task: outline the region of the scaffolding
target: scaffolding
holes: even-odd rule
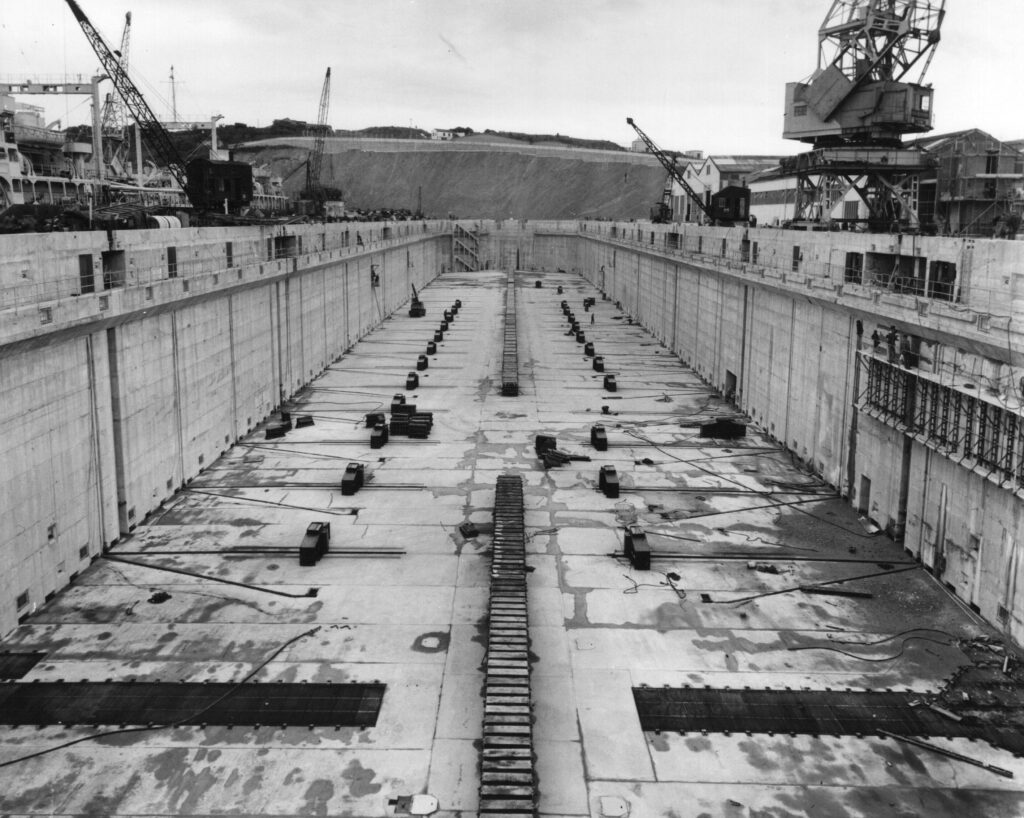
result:
[[[934,375],[901,365],[869,351],[860,353],[864,387],[858,398],[859,410],[919,441],[952,460],[979,468],[1001,485],[1024,489],[1024,412],[968,390],[967,385],[942,384]]]

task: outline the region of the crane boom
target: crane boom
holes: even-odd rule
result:
[[[128,123],[124,104],[117,93],[108,96],[102,112],[102,128],[105,135],[116,132],[119,137],[122,131],[127,127]],[[132,16],[129,10],[125,16],[125,20],[119,52],[115,52],[121,65],[127,70],[129,59],[130,33]]]
[[[321,181],[321,174],[328,115],[331,71],[329,66],[326,71],[320,102],[318,118],[314,141],[314,146],[308,160],[307,169],[308,176],[307,187],[311,198],[318,207],[322,206],[325,197]]]
[[[186,180],[184,160],[170,139],[165,129],[149,107],[139,90],[128,76],[121,62],[108,46],[75,0],[65,0],[81,27],[102,65],[138,126],[145,141],[160,164],[166,166],[184,191],[189,192]]]
[[[659,148],[635,122],[631,117],[627,117],[626,121],[632,127],[651,153],[655,156],[667,171],[672,179],[680,185],[710,221],[714,222],[715,218],[711,209],[705,204],[703,200],[686,181],[676,165],[675,161]]]

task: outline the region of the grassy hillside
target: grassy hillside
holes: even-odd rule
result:
[[[490,151],[483,145],[474,150],[444,149],[436,143],[421,150],[407,144],[388,151],[386,147],[367,150],[338,141],[329,142],[323,165],[323,185],[341,188],[348,207],[366,209],[403,208],[416,210],[421,188],[423,212],[431,217],[506,218],[557,219],[584,216],[595,218],[647,218],[652,203],[660,198],[666,174],[660,166],[636,161],[636,157],[624,152],[621,159],[612,154],[594,154],[582,159],[577,151],[537,151],[525,144],[521,154],[508,144]],[[301,169],[309,149],[293,142],[250,145],[238,151],[238,158],[268,164],[285,179],[286,192],[294,195],[305,183]]]

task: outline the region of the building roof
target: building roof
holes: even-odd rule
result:
[[[709,156],[707,161],[712,162],[723,172],[734,173],[751,173],[777,165],[780,160],[780,156],[746,155],[727,155],[725,156]]]
[[[1024,144],[1024,140],[1015,142],[1002,141],[985,131],[975,128],[940,134],[931,134],[903,143],[908,147],[918,147],[931,152],[940,150],[958,141],[971,140],[991,141],[1011,150],[1020,152]]]
[[[788,175],[783,172],[780,164],[776,164],[772,166],[752,173],[746,178],[747,184],[760,181],[766,181],[782,177]]]

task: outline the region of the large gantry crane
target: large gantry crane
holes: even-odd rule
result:
[[[796,226],[827,225],[837,222],[877,230],[916,230],[920,227],[917,198],[919,176],[931,166],[923,151],[903,147],[901,137],[905,134],[928,132],[932,127],[932,87],[922,82],[940,38],[946,0],[834,0],[819,30],[818,66],[807,82],[788,83],[787,88],[783,137],[813,144],[814,150],[782,161],[783,171],[797,178]],[[853,190],[857,195],[853,208],[837,217],[834,212]],[[867,218],[860,216],[859,201],[866,205]]]
[[[668,222],[672,220],[672,215],[670,203],[672,181],[678,183],[711,224],[730,225],[747,219],[749,210],[749,190],[744,196],[742,190],[720,191],[711,195],[710,202],[706,202],[686,181],[674,158],[658,147],[630,116],[625,120],[634,130],[650,152],[656,157],[669,174],[669,181],[661,199],[652,210],[652,222]]]
[[[125,106],[135,121],[143,139],[158,163],[166,168],[185,192],[189,201],[197,211],[212,212],[222,208],[234,214],[247,207],[252,199],[252,167],[245,162],[216,161],[201,159],[189,163],[187,175],[185,162],[162,124],[153,113],[139,90],[130,78],[122,61],[108,46],[75,0],[65,0],[83,31]]]

